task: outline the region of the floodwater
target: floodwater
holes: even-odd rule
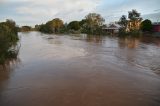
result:
[[[122,38],[102,36],[71,35],[48,35],[37,32],[31,32],[27,33],[19,33],[21,47],[19,53],[18,58],[9,62],[3,67],[0,68],[0,106],[160,106],[160,39],[148,37],[142,38]]]

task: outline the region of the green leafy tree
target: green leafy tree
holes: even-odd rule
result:
[[[32,29],[32,27],[30,26],[22,26],[21,29],[22,33],[23,32],[31,31]]]
[[[86,19],[82,19],[79,23],[80,27],[83,27],[87,22],[87,20]]]
[[[55,33],[59,33],[61,27],[62,29],[63,25],[64,25],[62,20],[58,18],[57,18],[53,19],[53,20],[49,22],[51,29],[52,27]]]
[[[63,26],[63,27],[60,28],[60,33],[68,33],[68,27],[67,29],[68,24],[66,22]]]
[[[123,16],[121,17],[118,23],[121,27],[121,31],[125,32],[127,28],[128,22],[128,21],[125,15],[121,15]]]
[[[63,21],[61,19],[57,18],[56,18],[52,20],[47,22],[46,24],[38,25],[40,26],[36,25],[35,28],[37,28],[40,32],[47,33],[59,33],[62,31],[60,30],[64,28],[64,26]]]
[[[99,14],[95,13],[90,13],[85,17],[86,21],[85,27],[87,28],[88,32],[88,33],[95,34],[93,33],[97,31],[98,28],[98,30],[103,26],[105,21],[103,17]]]
[[[53,33],[53,30],[48,23],[44,24],[41,24],[38,29],[40,32],[47,33]]]
[[[137,12],[137,11],[133,9],[133,10],[128,12],[128,16],[129,20],[128,27],[129,31],[135,30],[139,30],[140,28],[141,20],[142,22],[141,14]]]
[[[13,58],[17,56],[17,53],[15,49],[13,48],[16,44],[19,38],[18,37],[18,30],[16,24],[13,20],[6,20],[6,22],[4,22],[0,23],[0,64],[3,64],[5,60],[9,58]]]
[[[144,20],[141,24],[141,30],[144,31],[151,31],[152,29],[152,22],[149,20],[148,19]]]
[[[69,23],[67,27],[68,29],[75,30],[76,31],[80,29],[80,26],[78,21],[73,21]]]

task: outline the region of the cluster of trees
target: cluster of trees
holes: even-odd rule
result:
[[[19,31],[24,32],[32,31],[33,30],[31,26],[21,26],[23,27],[19,28]]]
[[[103,32],[102,29],[104,25],[105,21],[103,17],[99,14],[95,13],[89,13],[85,18],[80,21],[73,21],[68,24],[67,23],[63,24],[65,23],[61,20],[62,19],[56,18],[52,20],[47,22],[47,23],[39,25],[35,25],[35,29],[44,33],[80,33],[95,34],[99,34]]]
[[[24,32],[25,31],[30,31],[34,30],[39,31],[45,33],[79,33],[83,33],[95,35],[102,34],[106,34],[106,32],[102,29],[106,27],[105,23],[105,19],[99,14],[95,13],[90,13],[84,17],[85,18],[80,21],[72,21],[69,23],[64,23],[62,19],[58,18],[56,18],[47,22],[44,24],[39,25],[35,25],[35,28],[31,28],[30,26],[22,26],[20,29],[20,31]],[[128,34],[139,34],[140,31],[151,31],[152,29],[152,22],[149,20],[145,20],[142,22],[143,19],[142,18],[140,13],[133,9],[133,10],[128,12],[128,16],[123,15],[117,23],[121,26],[119,33],[123,35]]]
[[[63,20],[62,20],[58,18],[52,19],[54,20],[49,21],[44,24],[39,25],[35,25],[35,30],[37,30],[44,33],[80,33],[93,34],[91,35],[98,34],[103,34],[107,33],[102,29],[106,26],[105,24],[105,20],[100,14],[94,13],[89,13],[89,14],[85,16],[85,18],[80,21],[71,21],[71,22],[67,24],[67,23],[64,24]],[[152,24],[150,20],[145,20],[142,22],[143,19],[142,18],[140,13],[133,9],[133,10],[128,12],[128,16],[122,15],[122,16],[118,22],[119,25],[121,26],[120,31],[119,33],[122,34],[138,34],[141,30],[144,31],[151,31],[152,29]]]
[[[141,31],[152,31],[152,23],[151,21],[147,19],[143,21],[141,20],[143,20],[140,13],[139,13],[135,10],[131,10],[133,11],[129,11],[128,14],[128,19],[127,16],[123,15],[122,16],[119,21],[118,24],[121,26],[120,33],[134,33],[136,34],[140,32]]]
[[[1,22],[0,25],[0,64],[3,64],[6,59],[14,58],[15,57],[17,53],[13,47],[14,47],[14,44],[15,46],[18,40],[19,40],[18,35],[18,27],[17,27],[15,22],[12,20],[6,20],[6,22]]]
[[[56,18],[52,20],[47,22],[46,24],[36,25],[35,24],[35,29],[44,33],[60,33],[60,31],[64,26],[64,24],[62,20],[58,18]]]
[[[119,21],[118,23],[121,27],[120,32],[124,32],[126,33],[130,32],[128,33],[133,32],[139,32],[140,30],[141,23],[142,21],[141,14],[136,11],[137,10],[131,10],[133,11],[129,11],[128,14],[128,19],[127,16],[123,15],[122,16]]]
[[[105,27],[105,20],[100,14],[94,13],[89,13],[85,18],[83,21],[85,21],[82,28],[82,32],[89,34],[101,34],[103,32],[102,29],[104,25]]]

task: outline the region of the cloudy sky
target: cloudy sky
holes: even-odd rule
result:
[[[85,17],[88,13],[93,12],[99,13],[105,18],[106,22],[107,23],[115,21],[117,21],[122,14],[128,15],[127,14],[127,12],[133,9],[137,9],[142,15],[144,19],[147,18],[151,19],[153,21],[160,21],[160,0],[0,0],[0,21],[5,21],[5,19],[12,19],[16,21],[18,25],[32,25],[43,23],[54,18],[60,18],[64,20],[64,22],[68,22],[72,20],[80,20]]]

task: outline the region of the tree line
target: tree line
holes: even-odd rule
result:
[[[47,22],[43,24],[37,25],[33,28],[29,26],[22,26],[19,30],[23,32],[28,31],[33,31],[33,30],[42,32],[43,33],[64,33],[83,33],[95,35],[102,34],[106,34],[106,31],[104,31],[104,27],[105,28],[108,26],[105,24],[105,20],[100,14],[96,13],[90,13],[84,17],[81,21],[72,21],[69,23],[64,23],[64,21],[62,19],[58,18],[56,18]],[[142,31],[147,31],[151,32],[152,30],[152,22],[149,20],[148,19],[143,21],[143,20],[140,13],[134,9],[128,12],[128,16],[124,15],[121,16],[123,17],[120,17],[119,21],[114,23],[121,25],[119,26],[121,26],[119,30],[119,34],[125,35],[128,34],[132,35],[133,34],[138,34]]]
[[[152,23],[151,21],[147,19],[143,21],[143,20],[140,13],[134,9],[133,10],[128,12],[128,19],[126,15],[122,15],[122,16],[118,22],[117,22],[121,27],[119,33],[120,34],[124,35],[127,34],[133,35],[134,34],[138,35],[142,30],[143,32],[148,31],[148,32],[152,31]]]
[[[45,33],[79,33],[96,34],[102,34],[102,29],[105,24],[105,20],[100,14],[94,13],[89,13],[85,18],[80,21],[72,21],[69,23],[68,24],[63,22],[64,21],[58,18],[52,19],[54,20],[49,21],[44,24],[39,25],[35,25],[35,30]]]
[[[58,18],[56,18],[45,23],[46,24],[35,25],[35,30],[45,33],[83,33],[95,35],[100,34],[106,34],[106,32],[102,29],[106,28],[105,20],[100,14],[94,13],[90,13],[84,17],[85,18],[80,21],[72,21],[69,23],[64,23],[62,19]],[[128,17],[124,15],[120,18],[118,22],[114,22],[120,25],[121,27],[119,31],[119,34],[138,34],[142,31],[152,31],[152,22],[149,20],[148,19],[143,21],[143,20],[140,13],[134,9],[133,10],[128,12]]]

